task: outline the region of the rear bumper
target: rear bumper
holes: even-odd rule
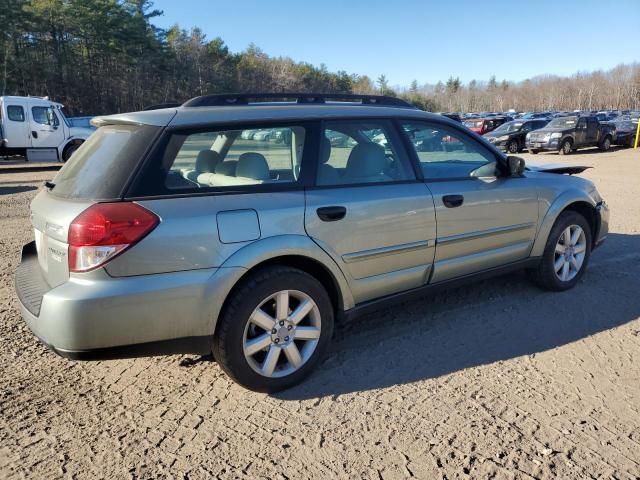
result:
[[[16,272],[16,289],[23,318],[31,330],[43,343],[62,356],[75,359],[95,359],[118,358],[177,353],[210,353],[212,336],[221,307],[228,292],[245,270],[238,268],[207,269],[130,277],[112,278],[103,270],[70,277],[66,283],[51,289],[42,278],[34,249],[28,244],[23,251],[22,261]]]

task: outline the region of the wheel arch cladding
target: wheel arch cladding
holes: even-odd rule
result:
[[[325,288],[337,313],[352,308],[354,304],[352,295],[344,275],[328,254],[318,247],[310,238],[299,235],[284,235],[286,236],[271,237],[251,243],[235,253],[224,263],[223,267],[241,267],[246,269],[227,294],[218,316],[222,313],[228,300],[239,285],[257,270],[270,266],[286,266],[298,269],[307,273],[317,279]]]
[[[532,249],[531,256],[542,256],[547,240],[552,228],[560,214],[565,211],[574,211],[584,216],[591,229],[592,247],[597,238],[598,232],[598,227],[596,205],[595,201],[588,196],[583,192],[568,191],[555,200],[548,210],[542,222]]]

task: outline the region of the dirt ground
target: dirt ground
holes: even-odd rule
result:
[[[527,161],[587,164],[596,167],[583,175],[595,181],[612,210],[611,233],[606,243],[594,253],[588,272],[574,290],[559,294],[539,291],[521,273],[489,280],[379,312],[337,329],[336,339],[326,360],[305,384],[273,397],[248,392],[230,382],[215,363],[186,355],[78,364],[58,357],[37,342],[19,316],[12,280],[22,245],[32,239],[28,206],[37,189],[53,172],[0,174],[0,478],[320,478],[398,479],[403,478],[588,478],[625,479],[640,478],[640,151],[622,150],[601,153],[596,150],[563,158],[555,154],[525,155]]]

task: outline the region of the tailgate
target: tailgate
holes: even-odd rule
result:
[[[67,236],[70,223],[83,211],[95,202],[91,201],[81,201],[58,198],[50,194],[47,190],[42,190],[34,199],[31,205],[31,221],[34,229],[35,241],[39,264],[42,275],[51,288],[55,287],[65,282],[69,277]]]

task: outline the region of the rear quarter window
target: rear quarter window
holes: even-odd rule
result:
[[[58,173],[53,180],[54,186],[51,190],[51,194],[65,198],[105,200],[117,199],[121,197],[128,182],[149,149],[160,129],[160,127],[132,125],[108,125],[100,128],[87,139]]]

